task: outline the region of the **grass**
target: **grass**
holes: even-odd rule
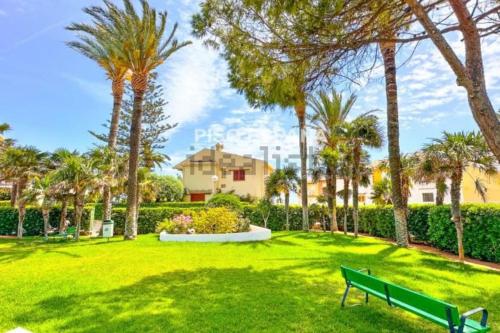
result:
[[[0,331],[21,327],[37,332],[314,332],[444,332],[447,331],[401,310],[388,307],[384,301],[372,298],[368,305],[362,305],[363,295],[357,290],[352,291],[346,308],[340,309],[339,304],[345,285],[338,267],[343,264],[356,268],[369,267],[375,275],[458,305],[462,312],[480,306],[488,308],[493,329],[500,328],[500,274],[493,271],[452,262],[435,255],[422,253],[416,250],[400,249],[382,241],[369,238],[355,239],[338,235],[294,232],[274,234],[273,240],[260,243],[228,244],[160,243],[154,235],[141,236],[136,242],[126,242],[117,237],[108,242],[100,239],[43,244],[40,240],[0,240]]]

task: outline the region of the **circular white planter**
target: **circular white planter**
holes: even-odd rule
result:
[[[271,238],[271,231],[272,230],[252,225],[250,227],[250,231],[246,232],[235,233],[215,234],[169,234],[164,231],[160,233],[160,241],[171,242],[243,242],[260,241],[267,240]]]

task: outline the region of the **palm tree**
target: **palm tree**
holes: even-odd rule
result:
[[[57,190],[55,185],[54,179],[51,173],[47,173],[47,174],[40,176],[35,177],[33,184],[28,190],[25,195],[26,201],[36,203],[40,207],[42,211],[42,215],[44,223],[44,238],[48,239],[49,219],[50,211],[53,207],[56,201],[56,192]]]
[[[102,25],[106,23],[101,21],[102,17],[103,9],[99,7],[89,7],[84,9],[87,14],[97,20],[93,25],[78,23],[74,23],[67,27],[68,30],[76,32],[79,38],[79,41],[68,42],[67,45],[97,63],[104,71],[107,77],[111,81],[113,101],[113,106],[108,137],[108,147],[111,152],[115,152],[117,141],[120,113],[124,92],[124,86],[128,69],[119,58],[115,47],[120,46],[120,37],[106,29],[102,29]],[[105,184],[103,192],[103,219],[108,221],[111,217],[112,201],[111,186]],[[110,168],[109,175],[113,177],[113,168]]]
[[[106,9],[95,11],[93,16],[99,23],[99,28],[104,30],[108,34],[114,37],[113,50],[121,67],[131,70],[131,86],[134,93],[134,103],[130,135],[130,145],[129,168],[127,196],[127,218],[125,228],[125,239],[135,239],[137,235],[137,211],[138,201],[137,194],[142,115],[144,95],[148,87],[149,74],[166,61],[170,56],[181,48],[191,43],[189,42],[178,43],[174,37],[177,27],[176,23],[169,35],[165,38],[167,18],[167,12],[158,12],[149,6],[147,0],[141,0],[142,10],[142,15],[138,14],[130,0],[124,0],[124,10],[120,9],[110,2],[105,2]]]
[[[266,180],[266,196],[269,198],[277,196],[284,195],[285,201],[285,206],[286,222],[285,227],[288,232],[289,228],[289,200],[291,192],[297,192],[298,184],[300,180],[297,174],[297,169],[292,166],[288,166],[281,169],[277,169],[272,172]]]
[[[460,207],[461,185],[464,173],[467,167],[472,166],[488,174],[495,174],[497,171],[495,165],[495,157],[489,149],[483,136],[477,132],[461,132],[453,133],[443,132],[443,136],[438,139],[433,139],[432,143],[427,145],[424,149],[424,153],[439,159],[443,161],[450,176],[451,180],[451,207],[452,219],[455,225],[457,237],[459,260],[464,261],[463,236],[463,224]]]
[[[18,219],[17,238],[23,238],[23,226],[26,209],[26,201],[25,192],[28,187],[35,176],[39,175],[42,170],[43,162],[47,154],[41,152],[34,147],[26,146],[24,147],[8,147],[0,156],[0,168],[4,177],[14,181],[16,184],[15,200],[18,208]]]
[[[345,136],[352,147],[352,172],[353,204],[353,210],[354,232],[356,238],[358,235],[358,192],[361,176],[361,161],[363,154],[363,146],[378,148],[382,146],[382,131],[379,124],[378,119],[375,115],[369,114],[364,114],[349,122],[344,125],[345,129]]]
[[[348,211],[350,191],[349,189],[350,185],[350,181],[352,177],[352,154],[351,147],[345,143],[340,145],[338,151],[339,151],[338,166],[338,174],[343,180],[343,190],[336,194],[342,197],[343,201],[343,208],[344,212],[343,221],[343,230],[345,235],[347,235],[347,229]]]
[[[0,154],[8,148],[14,145],[14,140],[9,138],[4,137],[4,133],[10,130],[12,130],[11,129],[10,125],[6,123],[2,123],[1,125],[0,123]],[[1,171],[0,174],[0,180],[6,181],[10,181],[12,183],[11,188],[10,194],[11,194],[10,202],[12,207],[15,207],[16,203],[16,198],[17,184],[12,179],[8,179]]]
[[[445,196],[448,190],[448,186],[445,179],[449,178],[447,166],[444,161],[438,158],[433,154],[428,154],[424,152],[424,153],[418,155],[419,159],[415,174],[415,181],[423,183],[435,183],[436,189],[436,194],[435,205],[443,205]]]
[[[57,153],[61,162],[59,167],[54,172],[54,180],[58,182],[62,186],[69,189],[73,199],[75,223],[76,228],[75,239],[79,239],[83,209],[87,196],[94,190],[103,184],[101,177],[98,172],[98,168],[99,160],[94,159],[89,155],[80,154],[76,152],[71,153],[65,150],[60,150]]]
[[[373,190],[371,197],[372,201],[377,205],[383,206],[385,205],[392,204],[391,195],[391,182],[389,178],[384,177],[384,178],[376,182],[374,182],[372,190]]]
[[[402,199],[403,204],[405,207],[406,217],[408,212],[408,201],[411,194],[411,189],[413,184],[413,180],[417,177],[419,162],[419,158],[417,154],[401,154],[400,157],[401,164],[400,179]],[[378,166],[379,169],[390,173],[390,164],[388,160],[383,160]],[[391,193],[392,191],[392,180],[390,185]]]
[[[322,90],[317,97],[310,98],[309,105],[314,112],[310,117],[311,124],[318,134],[318,141],[324,148],[321,154],[325,163],[325,172],[327,187],[327,197],[330,210],[331,220],[331,231],[338,231],[338,225],[336,215],[336,196],[337,164],[338,154],[336,153],[338,144],[343,140],[341,128],[352,108],[356,100],[356,96],[352,93],[344,103],[341,93],[332,90],[331,97]]]

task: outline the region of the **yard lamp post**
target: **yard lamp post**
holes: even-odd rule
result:
[[[211,179],[212,179],[212,194],[213,196],[216,192],[216,186],[217,182],[219,179],[217,175],[213,175]]]

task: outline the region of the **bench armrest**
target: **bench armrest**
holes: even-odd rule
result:
[[[371,273],[370,269],[366,268],[362,268],[357,271],[362,272],[367,272],[368,275],[371,275]]]
[[[480,324],[481,326],[486,327],[487,323],[488,316],[488,312],[485,308],[479,307],[474,309],[473,309],[466,312],[462,314],[460,321],[459,333],[462,333],[467,318],[479,312],[482,312],[482,316]]]

